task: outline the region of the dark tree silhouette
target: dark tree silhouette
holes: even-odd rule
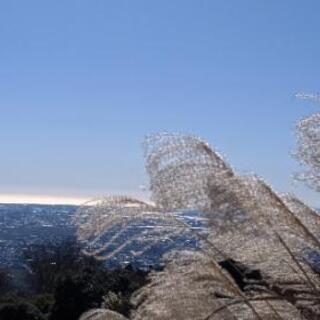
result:
[[[26,303],[19,303],[15,304],[11,303],[13,304],[6,304],[0,305],[0,319],[3,320],[46,320],[45,316],[35,307],[33,305]]]
[[[10,289],[11,287],[11,280],[9,271],[5,269],[1,268],[0,271],[0,295],[7,293]]]
[[[24,254],[25,259],[30,271],[29,278],[34,292],[39,293],[53,293],[58,279],[69,274],[77,274],[86,269],[97,270],[103,268],[102,263],[93,258],[89,257],[82,253],[82,249],[78,242],[73,237],[62,242],[54,243],[48,243],[31,246]]]

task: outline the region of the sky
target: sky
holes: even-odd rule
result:
[[[320,207],[320,197],[302,185],[293,182],[292,174],[300,169],[291,155],[295,146],[294,127],[299,119],[319,110],[320,105],[294,99],[295,92],[319,92],[320,46],[320,2],[316,0],[241,0],[163,0],[159,1],[141,0],[57,0],[53,1],[33,0],[11,0],[0,2],[0,202],[60,202],[77,203],[98,195],[126,193],[142,197],[149,196],[140,186],[148,184],[141,145],[145,134],[164,131],[196,134],[210,142],[240,173],[255,172],[281,192],[293,192],[310,204]]]

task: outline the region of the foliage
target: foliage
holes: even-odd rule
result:
[[[11,279],[9,270],[2,268],[0,268],[0,295],[1,295],[7,292],[11,289]]]
[[[37,308],[30,304],[24,303],[18,303],[12,304],[14,303],[10,304],[4,304],[0,305],[0,319],[3,320],[43,320],[47,319],[44,316]]]
[[[28,302],[39,309],[43,314],[48,314],[50,313],[55,301],[54,298],[53,294],[43,294],[39,295],[33,296],[27,299]]]
[[[24,252],[24,257],[28,266],[30,271],[29,278],[35,293],[53,293],[59,278],[71,274],[77,274],[82,272],[87,268],[93,270],[98,270],[102,268],[102,264],[82,253],[82,249],[78,242],[72,238],[62,242],[41,244],[30,247]]]
[[[117,294],[111,291],[109,291],[103,298],[103,302],[101,306],[106,309],[115,311],[116,312],[120,314],[128,316],[132,307],[131,301],[130,300],[131,296],[124,296],[120,293]]]
[[[102,262],[83,254],[81,246],[73,239],[58,243],[48,243],[31,247],[25,252],[24,256],[30,271],[29,280],[32,286],[30,292],[11,290],[5,290],[0,298],[0,306],[5,309],[5,314],[11,315],[15,312],[25,312],[25,307],[17,306],[34,306],[33,310],[37,310],[52,320],[73,319],[77,320],[82,313],[93,308],[99,308],[102,304],[127,316],[132,306],[130,299],[133,292],[147,283],[147,272],[136,270],[129,266],[127,268],[107,269]],[[117,297],[116,301],[111,302],[103,299],[113,292]]]
[[[146,284],[146,274],[135,270],[115,269],[115,270],[95,272],[87,270],[81,274],[73,276],[68,276],[61,278],[56,288],[54,297],[55,301],[50,318],[50,320],[69,319],[67,320],[77,319],[84,312],[90,309],[100,307],[102,303],[107,304],[108,308],[128,316],[131,307],[130,298],[133,292],[142,286]],[[111,295],[111,292],[116,294],[116,299],[111,303],[106,297]]]

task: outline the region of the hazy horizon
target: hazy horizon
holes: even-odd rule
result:
[[[109,195],[125,195],[137,198],[144,201],[149,201],[149,196],[144,192],[136,192],[136,193],[129,191],[114,191],[116,192],[95,193],[89,192],[86,194],[75,194],[70,192],[54,193],[49,194],[33,193],[25,194],[27,193],[7,193],[9,194],[1,193],[0,196],[0,204],[50,204],[54,205],[58,204],[75,205],[80,205],[97,198]]]

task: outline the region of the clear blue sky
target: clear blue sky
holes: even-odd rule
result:
[[[241,171],[254,171],[281,191],[295,191],[307,201],[315,205],[320,205],[319,197],[305,188],[292,186],[291,174],[298,168],[290,156],[294,143],[293,127],[296,121],[303,116],[318,110],[320,106],[295,100],[293,96],[298,91],[314,92],[320,90],[319,73],[320,39],[320,1],[274,0],[229,0],[192,0],[131,1],[113,0],[57,0],[53,1],[33,0],[23,1],[9,0],[0,2],[0,129],[1,139],[0,194],[28,194],[84,196],[109,192],[124,192],[139,193],[139,185],[146,183],[141,148],[141,142],[145,134],[164,130],[198,134],[208,140],[222,152],[233,166]]]

